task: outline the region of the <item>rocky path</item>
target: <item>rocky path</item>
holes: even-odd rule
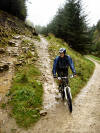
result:
[[[44,84],[43,82],[44,94],[44,101],[43,106],[44,104],[44,109],[48,109],[52,108],[53,105],[54,107],[57,102],[55,98],[55,95],[57,91],[57,87],[55,82],[54,81],[53,77],[52,76],[52,71],[50,63],[51,62],[49,57],[48,48],[48,43],[44,38],[40,36],[41,40],[41,42],[37,43],[36,44],[37,51],[39,56],[39,59],[38,64],[41,71],[42,72],[43,80]]]

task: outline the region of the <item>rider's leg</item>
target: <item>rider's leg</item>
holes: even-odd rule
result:
[[[60,93],[61,90],[61,80],[58,80],[58,89]],[[61,77],[61,71],[57,71],[58,77]]]

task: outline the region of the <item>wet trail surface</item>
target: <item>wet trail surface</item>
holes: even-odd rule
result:
[[[39,56],[39,59],[38,64],[42,74],[43,80],[44,96],[44,102],[43,100],[44,109],[48,109],[52,108],[53,105],[54,107],[57,102],[55,98],[55,94],[57,91],[57,87],[56,83],[55,83],[53,78],[52,75],[52,71],[50,63],[51,62],[49,57],[48,48],[48,44],[46,40],[40,36],[41,38],[41,42],[37,43],[36,44],[37,51]]]
[[[51,69],[50,60],[48,50],[48,43],[42,36],[40,42],[35,42],[37,50],[39,56],[39,60],[38,65],[42,73],[43,80],[44,94],[44,99],[43,106],[44,104],[44,109],[47,110],[47,115],[42,117],[36,124],[27,130],[22,129],[17,126],[15,121],[13,118],[9,118],[8,113],[7,115],[7,110],[4,110],[0,109],[0,124],[1,126],[0,133],[100,133],[100,77],[100,64],[96,63],[94,60],[90,59],[91,60],[95,63],[95,70],[91,78],[88,83],[81,91],[74,100],[73,103],[73,112],[71,115],[68,110],[68,109],[64,103],[60,100],[57,101],[55,98],[56,94],[58,93],[57,86],[52,76]],[[13,58],[9,57],[12,65],[11,66],[8,72],[2,74],[2,82],[0,78],[0,84],[3,83],[6,84],[7,88],[3,87],[7,89],[2,89],[0,86],[0,93],[2,90],[6,90],[6,91],[10,89],[11,81],[13,74],[13,60],[15,60],[15,58]],[[5,78],[9,80],[5,83]],[[10,79],[9,77],[9,72],[11,77]],[[4,81],[3,79],[4,76]]]

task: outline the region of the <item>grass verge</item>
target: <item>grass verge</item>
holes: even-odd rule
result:
[[[92,55],[87,55],[90,57],[94,59],[100,63],[100,58]]]
[[[33,43],[30,42],[32,41],[24,40],[24,44],[22,41],[22,46],[25,44],[24,48],[26,46],[26,42],[30,44],[31,43],[31,45],[27,45],[28,49],[28,51],[24,52],[26,53],[22,52],[20,57],[18,57],[19,60],[23,60],[24,61],[22,65],[16,67],[16,71],[12,84],[12,86],[8,94],[8,95],[10,98],[10,100],[8,102],[8,106],[10,105],[12,112],[11,111],[11,116],[16,119],[16,121],[20,127],[24,127],[27,128],[39,120],[40,116],[40,110],[42,109],[42,105],[43,89],[42,84],[40,81],[41,74],[39,70],[36,66],[36,60],[38,57]],[[31,52],[33,51],[33,47],[34,49],[34,56]],[[35,61],[34,59],[35,57]],[[32,48],[32,51],[31,50]]]
[[[80,92],[80,88],[81,90],[85,84],[86,85],[87,82],[93,73],[95,67],[94,63],[93,63],[89,60],[84,57],[80,54],[76,52],[69,47],[67,43],[66,43],[62,40],[54,37],[53,35],[49,35],[47,38],[47,41],[48,39],[50,45],[49,46],[49,52],[51,56],[52,61],[52,65],[53,63],[54,58],[58,55],[59,48],[63,47],[67,49],[67,54],[71,56],[74,62],[76,71],[77,73],[77,77],[70,80],[70,85],[72,89],[71,88],[72,94],[73,98],[74,97]],[[69,73],[71,73],[71,70],[69,70]]]

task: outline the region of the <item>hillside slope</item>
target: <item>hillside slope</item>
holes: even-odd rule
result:
[[[37,33],[31,28],[25,25],[25,23],[17,18],[5,12],[1,11],[0,12],[0,112],[2,112],[0,115],[0,132],[7,132],[3,130],[6,130],[11,133],[11,128],[13,128],[15,124],[16,127],[16,122],[21,126],[26,128],[27,127],[36,122],[40,117],[40,111],[42,107],[43,88],[42,86],[41,77],[41,73],[37,65],[38,56],[35,47],[34,41],[40,41],[39,36],[33,36]],[[8,116],[10,115],[11,117]]]
[[[3,45],[3,46],[8,44],[9,39],[14,38],[12,37],[16,34],[26,35],[30,37],[31,37],[35,34],[36,34],[34,27],[33,29],[30,27],[26,25],[25,25],[24,21],[22,21],[16,17],[13,16],[1,10],[0,11],[0,46]]]

